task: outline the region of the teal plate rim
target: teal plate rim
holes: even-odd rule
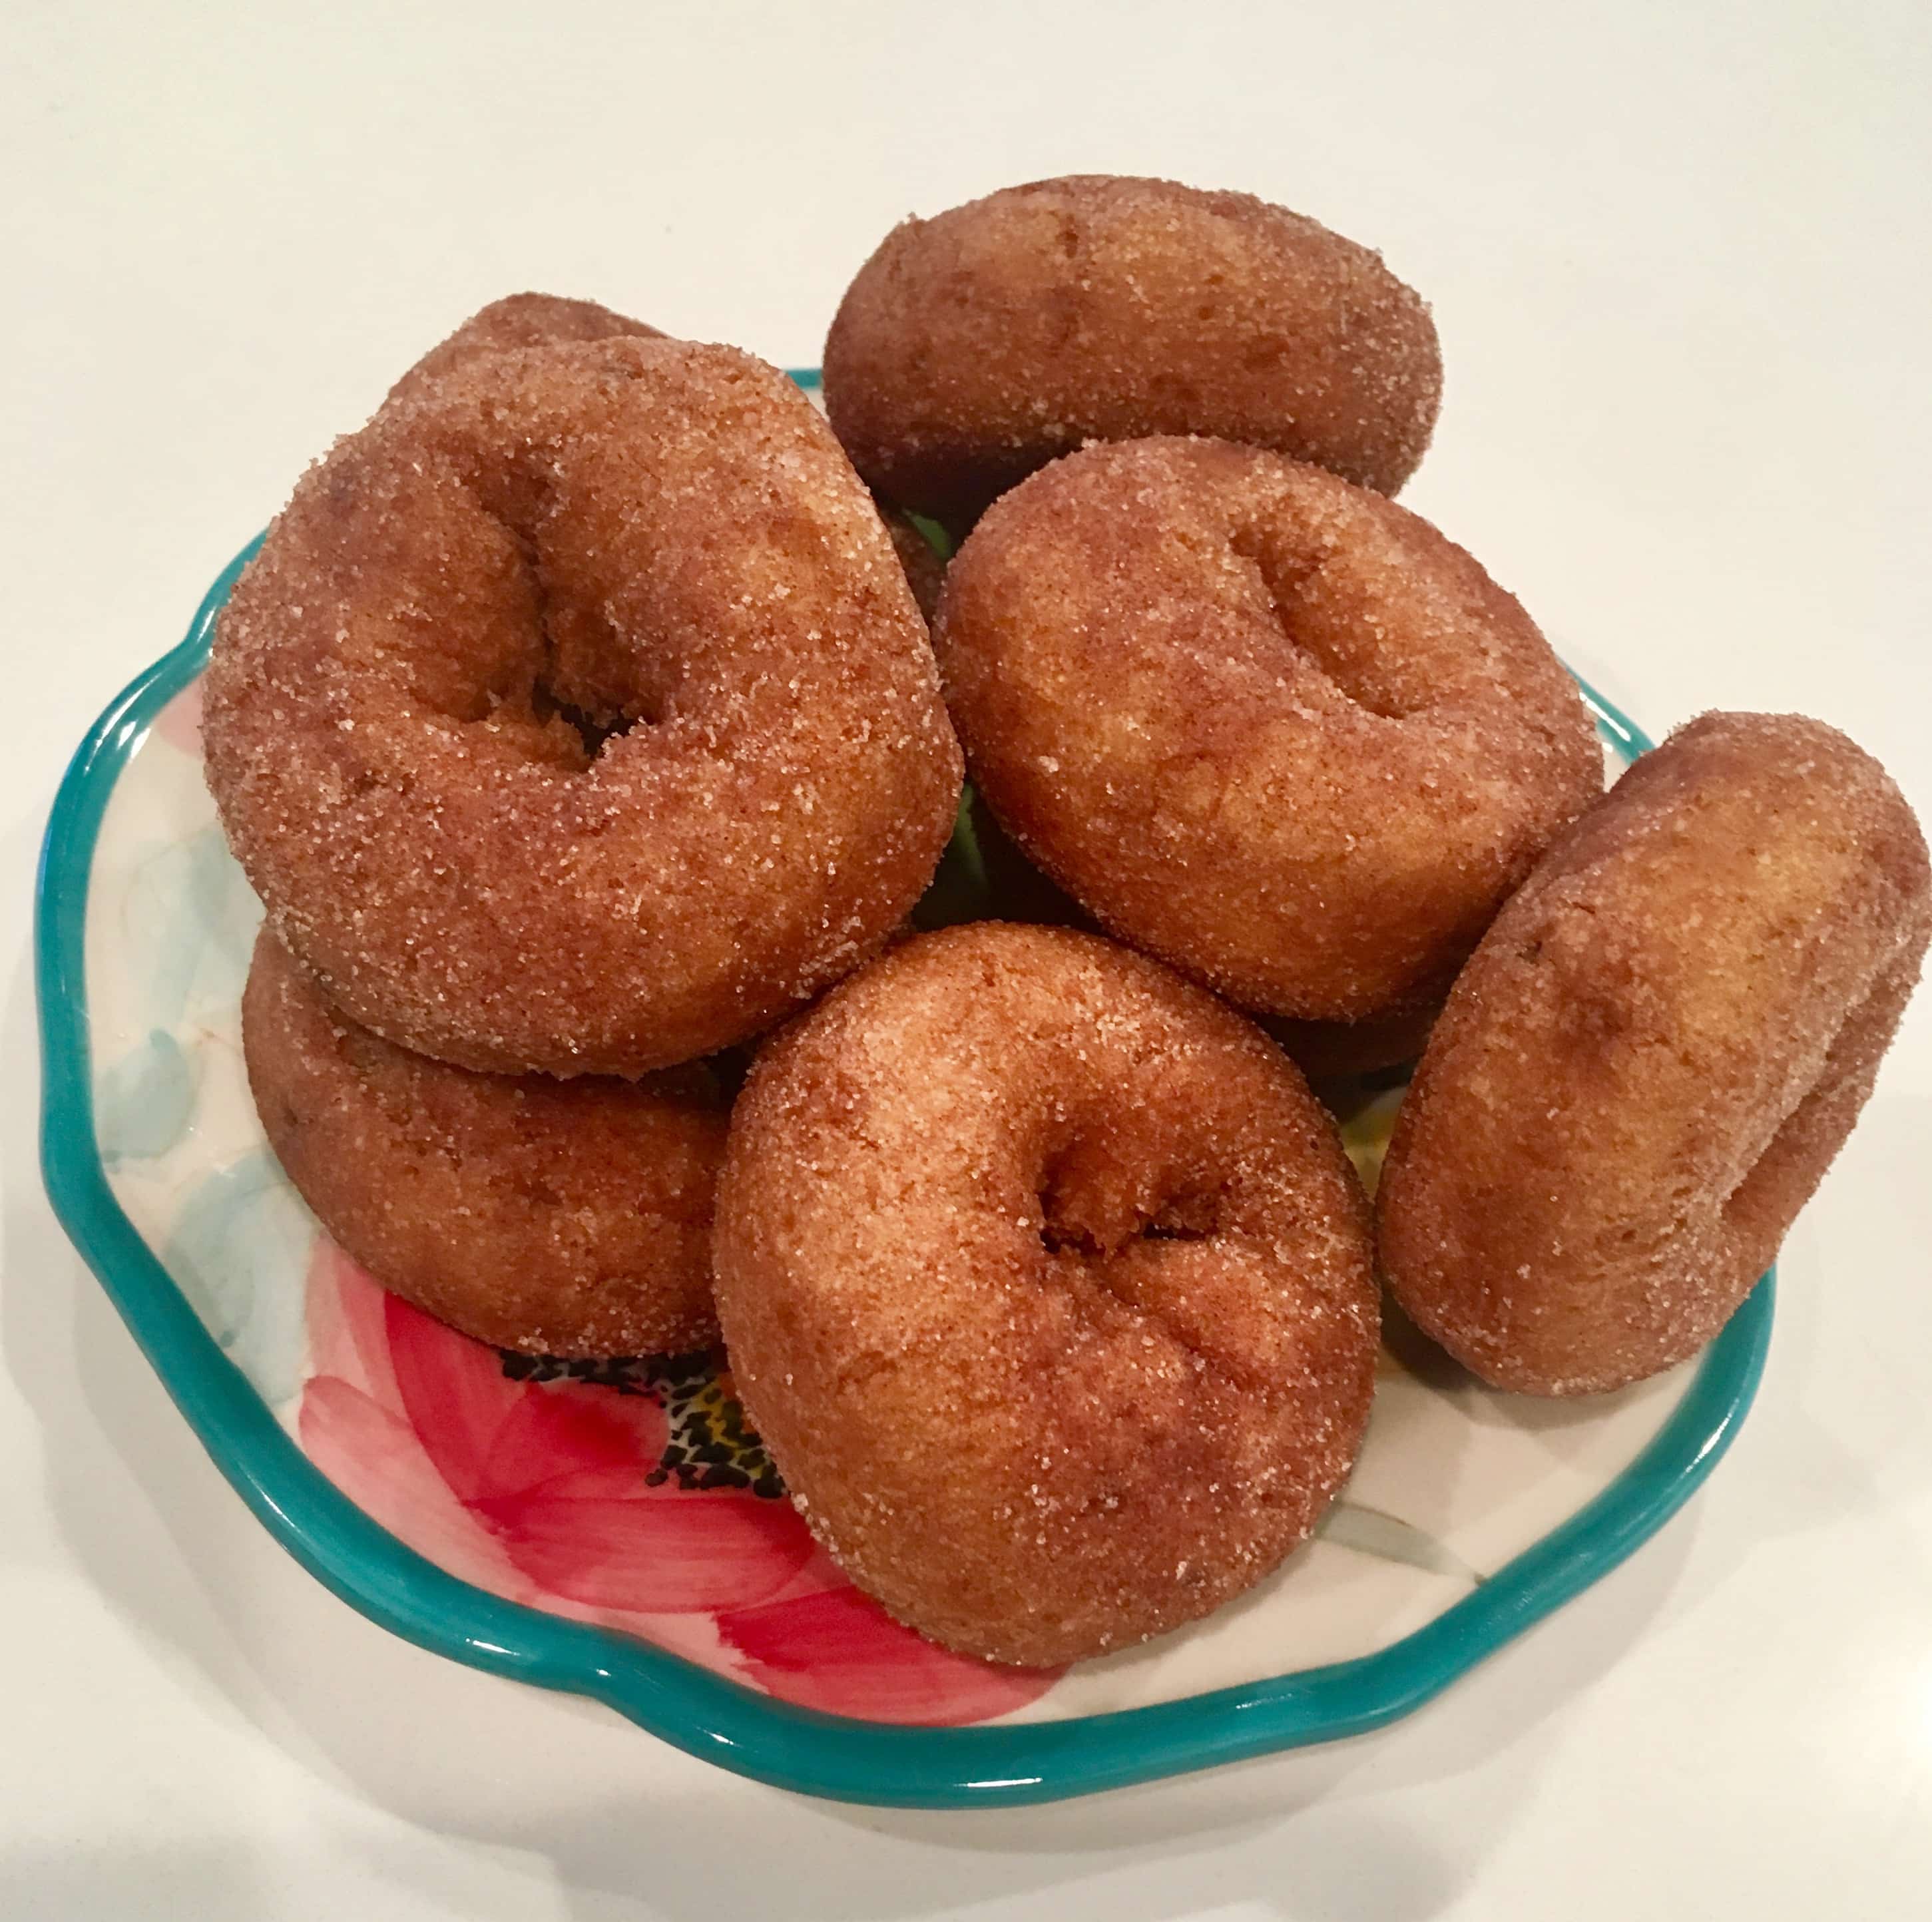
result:
[[[314,1468],[210,1333],[112,1194],[95,1135],[85,965],[86,907],[95,842],[113,786],[163,706],[202,670],[217,614],[260,537],[238,553],[208,589],[183,641],[136,677],[103,712],[75,754],[57,792],[43,846],[35,901],[35,974],[43,1060],[41,1148],[44,1179],[54,1211],[212,1459],[262,1525],[312,1574],[352,1607],[415,1645],[487,1672],[597,1700],[685,1752],[784,1789],[855,1804],[949,1809],[1021,1804],[1082,1795],[1375,1730],[1406,1715],[1617,1566],[1673,1516],[1709,1474],[1736,1437],[1760,1381],[1773,1320],[1775,1271],[1768,1272],[1708,1349],[1682,1401],[1634,1462],[1588,1504],[1426,1626],[1371,1655],[1158,1705],[1039,1723],[935,1729],[876,1723],[782,1703],[644,1642],[502,1600],[446,1572],[370,1519]],[[1640,729],[1579,679],[1605,739],[1627,760],[1652,745]]]

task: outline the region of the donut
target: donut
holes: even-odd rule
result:
[[[305,475],[222,613],[208,672],[204,727],[208,781],[230,843],[283,940],[350,1018],[397,1044],[480,1071],[637,1074],[707,1054],[769,1027],[877,949],[923,891],[952,826],[961,773],[925,629],[880,521],[819,415],[782,374],[734,349],[615,337],[484,356],[385,408]]]
[[[544,346],[626,337],[664,339],[662,331],[592,301],[528,292],[506,296],[485,306],[416,362],[391,388],[389,400],[414,396],[449,373],[493,355]]]
[[[1304,1021],[1376,1022],[1433,1009],[1496,910],[1551,841],[1601,790],[1602,760],[1592,723],[1574,683],[1522,609],[1466,554],[1412,513],[1319,469],[1225,442],[1169,438],[1091,446],[1036,474],[994,505],[950,564],[933,632],[949,703],[977,790],[1024,852],[1112,931],[1257,1012]]]
[[[285,1171],[332,1238],[388,1288],[466,1334],[502,1348],[577,1358],[685,1352],[716,1342],[708,1246],[716,1177],[725,1139],[727,1102],[701,1063],[639,1080],[477,1074],[395,1048],[340,1015],[266,927],[257,940],[242,1003],[242,1034],[250,1084],[268,1141]]]
[[[1442,375],[1438,339],[1426,304],[1371,252],[1302,216],[1244,194],[1203,191],[1162,180],[1083,175],[1018,186],[894,229],[860,271],[839,306],[824,349],[824,393],[830,419],[861,475],[887,498],[960,529],[1026,475],[1086,442],[1196,433],[1266,447],[1394,494],[1420,463],[1438,412]]]
[[[1264,1576],[1307,1534],[1353,1463],[1372,1393],[1378,1316],[1366,1203],[1331,1123],[1284,1056],[1237,1015],[1158,965],[1093,935],[984,922],[918,937],[847,982],[761,1051],[737,1103],[720,1180],[714,1256],[719,1315],[740,1396],[818,1540],[891,1614],[953,1651],[1021,1666],[1061,1664],[1138,1641],[1202,1615]]]
[[[1398,1117],[1378,1191],[1379,1258],[1395,1298],[1421,1329],[1496,1387],[1551,1396],[1613,1389],[1666,1369],[1708,1343],[1748,1294],[1853,1126],[1918,976],[1932,920],[1926,844],[1908,805],[1879,764],[1830,727],[1798,716],[1714,712],[1690,723],[1636,764],[1555,848],[1498,916],[1449,997]]]

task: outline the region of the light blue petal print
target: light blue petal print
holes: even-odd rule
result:
[[[1366,1505],[1343,1501],[1333,1504],[1316,1531],[1322,1539],[1346,1548],[1480,1586],[1486,1578],[1432,1536],[1399,1518]]]
[[[266,1147],[206,1177],[188,1195],[162,1258],[211,1333],[272,1406],[288,1399],[296,1390],[304,1354],[305,1281],[316,1222]]]
[[[184,1135],[192,1115],[197,1078],[196,1063],[170,1032],[157,1027],[143,1043],[102,1071],[94,1090],[97,1136],[104,1162],[110,1168],[124,1162],[160,1156],[174,1146]]]
[[[130,951],[143,959],[140,974],[146,1000],[146,1018],[153,1027],[178,1027],[193,1006],[230,1007],[239,996],[261,910],[238,865],[229,853],[219,826],[213,826],[160,850],[138,868],[130,880],[122,913]]]

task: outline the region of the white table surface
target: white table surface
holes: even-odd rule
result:
[[[524,286],[596,296],[677,332],[809,363],[844,281],[897,217],[1064,170],[1139,171],[1258,190],[1375,244],[1436,304],[1448,376],[1437,444],[1406,499],[1475,551],[1590,677],[1658,732],[1710,705],[1802,709],[1838,723],[1880,755],[1932,817],[1928,702],[1932,52],[1923,4],[1301,6],[529,5],[15,4],[0,22],[0,532],[13,692],[0,727],[5,1186],[0,1341],[0,1914],[79,1918],[1900,1918],[1932,1910],[1932,993],[1914,1007],[1857,1135],[1786,1245],[1778,1331],[1760,1402],[1733,1453],[1687,1513],[1620,1572],[1408,1722],[1372,1738],[1080,1804],[968,1817],[844,1810],[784,1796],[686,1760],[609,1715],[418,1654],[338,1603],[272,1544],[217,1477],[50,1217],[37,1176],[28,904],[34,846],[62,765],[106,697],[178,636],[208,577],[407,361],[484,300]]]

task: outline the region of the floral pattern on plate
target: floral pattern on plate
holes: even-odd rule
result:
[[[462,1337],[382,1290],[326,1240],[319,1239],[307,1283],[311,1360],[296,1417],[304,1451],[357,1504],[448,1570],[506,1599],[641,1636],[788,1701],[878,1721],[957,1724],[1011,1711],[1045,1693],[1054,1673],[1001,1669],[949,1654],[889,1618],[823,1555],[777,1487],[688,1487],[662,1466],[675,1433],[686,1437],[674,1465],[730,1445],[693,1437],[728,1429],[728,1403],[706,1357],[601,1370],[602,1379],[532,1366]],[[740,1459],[760,1458],[740,1428],[734,1445]]]
[[[730,1397],[728,1377],[700,1357],[579,1370],[498,1355],[387,1296],[320,1234],[267,1150],[248,1098],[239,1054],[238,994],[260,909],[223,847],[199,767],[199,684],[190,682],[162,712],[114,789],[97,847],[86,927],[98,1140],[115,1195],[215,1336],[321,1471],[368,1513],[442,1568],[512,1602],[640,1638],[782,1700],[879,1722],[955,1725],[993,1719],[1030,1722],[1150,1705],[1373,1654],[1436,1619],[1617,1478],[1668,1419],[1694,1369],[1584,1404],[1547,1405],[1489,1393],[1399,1324],[1390,1330],[1370,1433],[1355,1475],[1316,1538],[1246,1597],[1186,1631],[1064,1672],[1006,1671],[946,1654],[885,1617],[812,1543]],[[1372,1181],[1400,1096],[1392,1090],[1350,1117],[1346,1132],[1359,1168]]]

